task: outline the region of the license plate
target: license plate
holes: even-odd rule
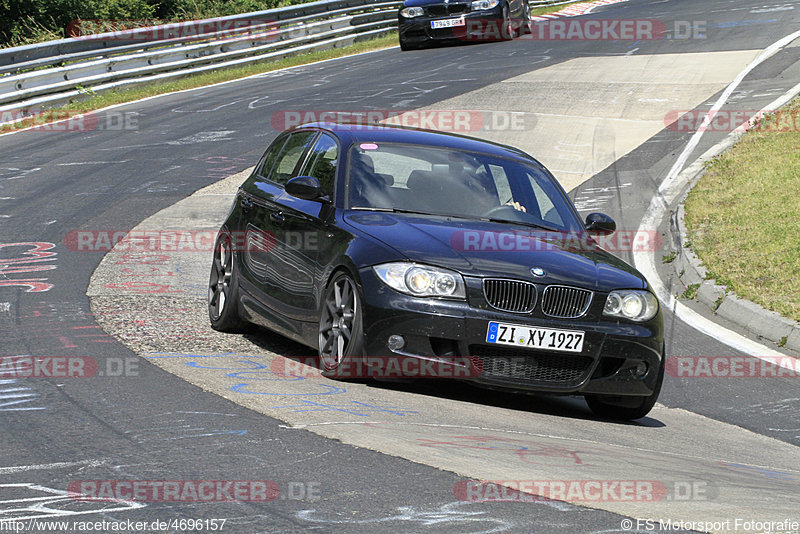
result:
[[[444,19],[431,21],[431,25],[432,29],[437,29],[461,26],[465,26],[465,20],[462,16],[458,18]]]
[[[489,322],[487,335],[486,339],[487,343],[500,344],[533,349],[568,352],[582,352],[585,332],[579,331],[533,327],[529,326],[495,322]]]

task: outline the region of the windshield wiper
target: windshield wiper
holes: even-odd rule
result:
[[[514,220],[491,218],[481,218],[481,220],[485,220],[490,222],[510,224],[518,224],[518,225],[536,228],[552,232],[561,232],[561,230],[537,223]]]
[[[410,210],[398,208],[392,208],[370,207],[354,207],[350,210],[381,212],[405,213],[412,214],[435,215],[430,213],[413,210]]]
[[[475,217],[464,216],[451,214],[434,213],[398,208],[361,207],[355,207],[349,209],[356,211],[385,212],[423,215],[439,217],[457,218],[464,219],[475,220]]]

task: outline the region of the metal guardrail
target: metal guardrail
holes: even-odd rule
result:
[[[138,42],[136,35],[138,28],[130,30],[93,35],[91,40],[83,38],[68,38],[4,49],[0,49],[0,67],[42,58],[47,58],[87,51],[95,51]],[[267,22],[282,22],[310,15],[319,15],[334,10],[351,7],[368,7],[372,4],[379,3],[383,0],[323,0],[308,3],[261,11],[240,14],[224,17],[211,18],[192,22],[211,26],[222,23],[233,23],[241,21],[263,20]],[[151,27],[161,29],[177,26],[180,22]]]
[[[26,112],[75,100],[100,91],[157,80],[171,79],[209,70],[283,58],[303,52],[342,46],[390,32],[396,28],[399,1],[371,0],[324,0],[317,2],[232,16],[71,38],[0,50],[0,88],[0,111]],[[216,30],[187,37],[182,31],[187,23],[199,28],[211,28]],[[143,40],[145,35],[166,35],[167,39]],[[169,38],[172,29],[177,36]]]
[[[397,25],[397,10],[403,2],[397,0],[324,0],[315,2],[244,14],[97,34],[28,45],[0,50],[0,111],[26,112],[75,100],[96,92],[158,80],[172,79],[210,70],[278,59],[310,51],[342,46],[391,32]],[[531,0],[532,6],[565,4],[565,0]],[[211,28],[215,31],[184,35],[187,24],[194,29]],[[144,34],[167,37],[154,40],[143,38]]]

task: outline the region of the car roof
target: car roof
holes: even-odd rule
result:
[[[312,128],[326,130],[334,134],[342,143],[349,145],[366,142],[379,143],[398,143],[440,147],[466,151],[480,152],[515,159],[520,159],[530,162],[538,162],[532,157],[521,150],[510,146],[452,133],[391,125],[335,123],[329,122],[313,122],[297,126],[291,129],[299,129]]]

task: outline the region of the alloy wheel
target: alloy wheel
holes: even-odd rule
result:
[[[320,355],[325,369],[336,369],[346,357],[350,355],[352,346],[358,343],[356,336],[360,335],[360,311],[357,290],[352,279],[346,275],[341,275],[333,281],[327,292],[320,321],[319,339]]]
[[[219,242],[215,251],[211,275],[209,282],[208,296],[209,300],[209,309],[211,313],[212,319],[216,320],[220,318],[224,312],[226,306],[230,300],[233,265],[233,260],[230,248],[226,240],[222,238]]]

